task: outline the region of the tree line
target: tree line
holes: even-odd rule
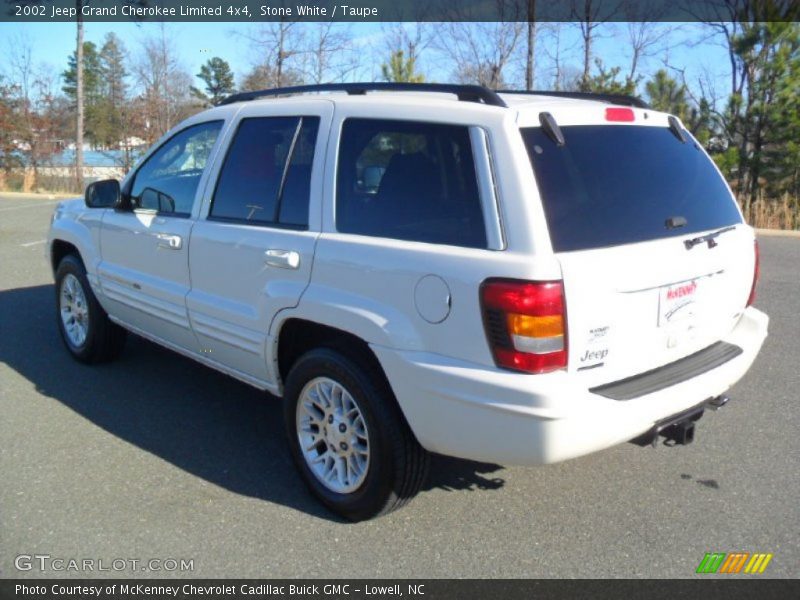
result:
[[[449,71],[448,81],[476,83],[495,89],[518,87],[641,95],[653,108],[676,114],[708,150],[732,186],[747,218],[756,224],[800,229],[800,23],[759,20],[756,5],[743,0],[721,0],[721,7],[746,7],[702,26],[703,44],[721,43],[730,61],[730,87],[720,91],[709,76],[691,81],[684,67],[670,63],[668,48],[681,37],[674,27],[646,22],[612,23],[593,20],[591,9],[584,11],[569,25],[530,21],[385,24],[369,53],[351,29],[330,23],[310,24],[285,21],[268,23],[240,35],[256,59],[245,72],[236,74],[223,56],[209,56],[194,77],[186,70],[165,24],[131,49],[114,33],[108,33],[99,45],[87,40],[66,60],[62,71],[35,67],[30,42],[15,43],[0,82],[0,168],[7,171],[24,165],[35,171],[53,155],[76,141],[75,117],[82,104],[83,136],[91,148],[112,153],[123,169],[130,168],[140,152],[185,117],[215,104],[233,92],[312,83],[351,81],[355,78],[418,82],[433,80],[425,66],[435,59],[438,74]],[[609,68],[597,51],[598,40],[613,30],[629,62]],[[580,0],[576,5],[590,9],[595,0]],[[573,48],[566,48],[570,26],[577,35],[571,35]],[[646,73],[643,65],[659,62],[659,67]]]

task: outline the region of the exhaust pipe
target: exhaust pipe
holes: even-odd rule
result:
[[[711,399],[706,404],[713,410],[718,410],[724,406],[729,402],[730,398],[726,395],[722,395]]]

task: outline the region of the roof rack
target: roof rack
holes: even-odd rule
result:
[[[506,103],[493,91],[478,85],[441,84],[429,83],[407,83],[380,82],[376,83],[336,83],[313,85],[307,85],[269,89],[234,94],[222,100],[219,104],[223,105],[262,98],[316,92],[327,92],[334,91],[345,92],[350,95],[363,95],[370,91],[398,91],[450,93],[456,95],[460,101],[481,102],[489,106],[507,107]]]
[[[500,90],[496,90],[497,93],[542,96],[547,96],[588,100],[594,100],[613,104],[643,108],[651,108],[648,104],[638,97],[619,94],[596,93],[590,92],[554,91],[548,91]]]

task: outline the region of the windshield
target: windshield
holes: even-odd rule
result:
[[[741,216],[724,181],[711,162],[690,137],[682,144],[667,127],[590,125],[561,127],[566,143],[560,147],[540,128],[525,128],[521,130],[533,168],[546,215],[554,251],[562,252],[619,245],[689,234],[741,223]],[[669,228],[666,222],[681,223],[683,218],[686,225]]]

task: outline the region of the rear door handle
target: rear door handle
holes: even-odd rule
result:
[[[298,269],[300,265],[300,255],[298,252],[294,251],[278,249],[270,249],[265,252],[265,263],[271,266],[288,269]]]
[[[177,235],[167,234],[157,234],[158,247],[170,249],[174,250],[178,250],[182,248],[182,240],[181,236]]]

